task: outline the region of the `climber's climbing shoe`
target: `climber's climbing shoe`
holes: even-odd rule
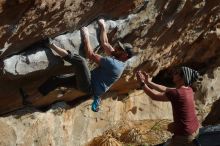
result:
[[[101,100],[98,96],[94,96],[94,100],[91,106],[92,110],[92,111],[97,112],[98,112],[101,104]]]

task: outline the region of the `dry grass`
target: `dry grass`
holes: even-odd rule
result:
[[[167,140],[171,135],[167,130],[167,125],[172,121],[168,120],[146,120],[142,121],[138,121],[126,122],[126,121],[119,123],[110,129],[103,133],[103,135],[95,138],[86,146],[102,146],[106,145],[117,146],[146,146],[155,145],[163,142]]]

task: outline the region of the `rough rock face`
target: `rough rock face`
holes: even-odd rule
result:
[[[220,97],[219,93],[220,89],[220,85],[219,81],[220,75],[220,71],[219,67],[211,71],[204,75],[203,79],[202,81],[198,83],[198,92],[196,92],[197,103],[197,107],[200,115],[202,116],[201,119],[204,119],[203,124],[204,125],[214,124],[218,124],[220,122],[219,117],[220,117],[220,113],[218,109],[219,105],[219,101]]]
[[[41,44],[33,44],[48,37],[52,37],[59,45],[83,56],[79,29],[83,26],[89,25],[93,47],[97,49],[99,45],[97,37],[98,31],[96,23],[97,18],[101,16],[108,20],[110,42],[114,45],[117,40],[124,42],[129,42],[141,53],[130,62],[128,67],[121,79],[112,87],[110,93],[104,96],[110,98],[103,101],[103,111],[99,113],[92,113],[89,108],[90,100],[79,103],[75,99],[84,94],[71,89],[65,89],[65,94],[62,98],[58,98],[58,94],[64,90],[58,89],[34,103],[37,106],[48,105],[58,100],[62,100],[71,101],[70,109],[62,111],[56,109],[52,109],[43,113],[39,112],[29,113],[25,111],[21,117],[19,111],[1,118],[1,130],[6,132],[1,137],[1,144],[10,145],[28,145],[32,144],[39,145],[83,145],[113,126],[118,122],[125,120],[131,121],[149,119],[170,119],[172,116],[169,104],[163,103],[153,102],[139,91],[133,91],[137,86],[134,76],[133,71],[140,69],[147,71],[153,76],[160,80],[159,82],[166,83],[166,70],[176,65],[186,65],[194,68],[201,72],[203,76],[203,80],[199,82],[196,94],[198,114],[202,122],[205,118],[204,124],[214,124],[219,123],[219,115],[218,109],[220,92],[218,83],[219,79],[220,51],[220,42],[219,38],[220,28],[220,1],[216,0],[209,1],[207,0],[170,0],[166,1],[156,0],[123,0],[119,1],[113,0],[62,0],[58,1],[52,0],[5,0],[0,2],[0,88],[0,113],[4,113],[22,107],[21,101],[21,97],[18,90],[21,86],[30,94],[50,76],[72,72],[68,64],[63,64],[62,60]]]
[[[101,111],[97,113],[92,112],[90,108],[91,100],[90,100],[75,104],[71,107],[62,102],[53,105],[49,110],[45,112],[41,112],[34,109],[27,108],[10,114],[0,118],[1,127],[0,128],[6,132],[3,137],[0,138],[0,142],[1,141],[6,144],[19,145],[24,146],[33,144],[36,145],[55,145],[64,146],[69,145],[80,146],[85,144],[92,140],[95,137],[100,135],[107,130],[120,125],[125,122],[139,121],[143,119],[159,119],[161,116],[165,119],[171,119],[171,113],[170,106],[164,103],[157,104],[157,103],[151,100],[141,92],[132,94],[126,99],[122,100],[116,99],[115,94],[114,96],[108,95],[113,98],[103,99],[102,104]],[[110,143],[117,144],[117,142],[114,138],[106,137],[98,142],[99,144],[103,143],[108,144]],[[159,112],[163,110],[168,112]]]

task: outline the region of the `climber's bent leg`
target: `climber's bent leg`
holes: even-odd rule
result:
[[[88,94],[90,94],[92,93],[91,84],[91,76],[90,71],[89,69],[86,61],[85,58],[81,57],[81,56],[76,54],[72,54],[69,52],[68,51],[68,55],[62,58],[66,61],[72,64],[72,68],[73,67],[76,79],[76,83],[77,89]]]

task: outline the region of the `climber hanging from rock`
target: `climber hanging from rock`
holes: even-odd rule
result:
[[[64,86],[67,87],[72,87],[85,93],[92,96],[94,100],[92,104],[92,111],[98,112],[101,100],[100,96],[104,94],[111,86],[115,82],[120,78],[126,65],[126,61],[134,55],[133,49],[131,44],[118,42],[118,46],[113,48],[109,43],[107,35],[107,32],[104,19],[99,19],[98,23],[101,30],[100,38],[101,42],[101,47],[108,56],[104,57],[94,52],[91,46],[88,29],[85,27],[82,28],[82,36],[84,41],[86,54],[89,60],[96,63],[99,66],[90,72],[89,68],[88,68],[86,60],[82,57],[76,54],[71,54],[71,52],[59,47],[54,44],[50,44],[48,47],[52,49],[67,62],[71,63],[74,70],[75,75],[67,77],[59,76],[52,77],[43,84],[38,88],[38,92],[33,95],[27,95],[24,90],[20,87],[20,92],[23,97],[24,104],[30,104],[34,100],[42,96],[44,96],[58,87]]]

